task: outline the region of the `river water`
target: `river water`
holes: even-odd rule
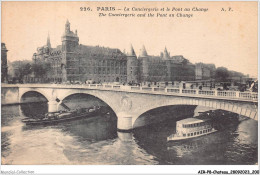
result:
[[[32,116],[38,113],[45,113],[47,110],[47,103],[35,103],[33,104],[6,106],[2,106],[1,137],[2,164],[11,164],[15,165],[30,164],[28,165],[37,164],[41,165],[44,164],[101,164],[105,165],[110,164],[121,164],[125,165],[132,164],[140,165],[147,164],[197,165],[217,164],[221,165],[232,164],[243,164],[245,165],[257,163],[258,136],[257,135],[257,122],[231,113],[224,113],[224,117],[229,117],[240,120],[237,122],[232,123],[222,130],[216,133],[183,142],[171,143],[166,143],[166,138],[175,131],[175,121],[174,117],[165,121],[136,129],[130,133],[125,133],[117,132],[117,119],[112,110],[109,115],[97,116],[92,118],[73,121],[62,123],[52,126],[27,126],[20,120],[26,116]],[[65,100],[66,104],[70,107],[91,105],[103,103],[95,99],[84,99],[72,98]],[[203,108],[197,108],[196,112],[206,110],[208,110]],[[162,115],[162,113],[158,112],[154,115]]]

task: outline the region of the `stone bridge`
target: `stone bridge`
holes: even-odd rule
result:
[[[129,130],[133,129],[134,123],[140,115],[150,110],[160,107],[174,105],[196,105],[214,108],[215,109],[220,109],[228,111],[251,118],[251,119],[258,120],[258,115],[257,111],[258,107],[258,93],[247,92],[227,91],[207,91],[191,89],[163,88],[140,87],[134,86],[112,85],[101,85],[97,84],[83,85],[71,85],[49,84],[23,84],[19,85],[2,85],[2,88],[14,87],[18,87],[18,99],[20,103],[23,95],[28,92],[34,91],[43,95],[48,101],[48,108],[49,112],[56,112],[60,103],[67,97],[74,94],[87,94],[92,95],[100,99],[110,106],[117,116],[118,118],[118,129],[123,130]],[[56,102],[58,98],[60,102]]]

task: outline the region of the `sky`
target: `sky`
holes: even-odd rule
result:
[[[173,55],[182,55],[193,63],[201,62],[208,63],[213,63],[218,67],[223,66],[231,70],[239,71],[256,77],[258,69],[257,24],[257,2],[52,2],[48,2],[2,2],[2,21],[1,37],[8,50],[8,61],[23,60],[31,60],[34,52],[41,46],[46,45],[47,37],[49,32],[52,48],[61,45],[61,37],[63,34],[67,18],[71,24],[71,30],[75,31],[77,29],[80,44],[95,46],[97,45],[112,48],[119,48],[122,52],[125,48],[127,51],[131,43],[137,55],[143,44],[149,55],[159,55],[166,46],[172,57]],[[143,14],[143,12],[124,11],[125,7],[130,9],[134,8],[170,8],[169,12],[162,11],[159,13],[175,14],[175,17],[146,17],[125,17],[100,17],[96,7],[114,7],[121,10],[111,11],[111,13],[125,13]],[[176,13],[188,14],[192,14],[194,17],[176,17]],[[207,12],[191,11],[195,7],[208,9]],[[93,11],[80,11],[80,7],[90,7]],[[171,11],[173,7],[178,8],[182,8],[183,12]],[[190,8],[190,11],[184,11],[184,8]],[[104,10],[103,13],[110,13]],[[221,11],[223,7],[226,11]],[[231,7],[232,11],[227,10]]]

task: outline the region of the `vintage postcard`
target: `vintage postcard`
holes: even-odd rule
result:
[[[258,1],[200,1],[196,2],[188,1],[127,1],[123,2],[115,1],[77,2],[55,1],[1,1],[1,156],[2,174],[21,173],[29,174],[46,173],[52,171],[24,165],[57,165],[56,173],[89,173],[85,165],[135,165],[152,165],[144,168],[144,172],[151,173],[236,174],[258,174],[258,27]],[[134,169],[128,166],[125,170],[120,169],[120,173],[134,173]],[[58,165],[84,165],[71,170],[66,166],[62,167]],[[107,173],[111,171],[97,168],[91,172]],[[172,165],[165,169],[155,165]],[[214,167],[202,165],[230,165]],[[194,168],[188,168],[192,165],[199,165]]]

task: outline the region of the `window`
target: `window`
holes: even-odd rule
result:
[[[193,133],[191,133],[191,136],[193,136]]]
[[[203,133],[206,133],[206,130],[203,130]]]
[[[190,136],[189,132],[188,135],[189,136]]]
[[[200,134],[202,134],[202,131],[200,131]]]
[[[194,136],[198,133],[194,132]]]
[[[186,137],[186,134],[183,134],[184,137]]]
[[[199,132],[197,132],[197,135],[199,135]]]

